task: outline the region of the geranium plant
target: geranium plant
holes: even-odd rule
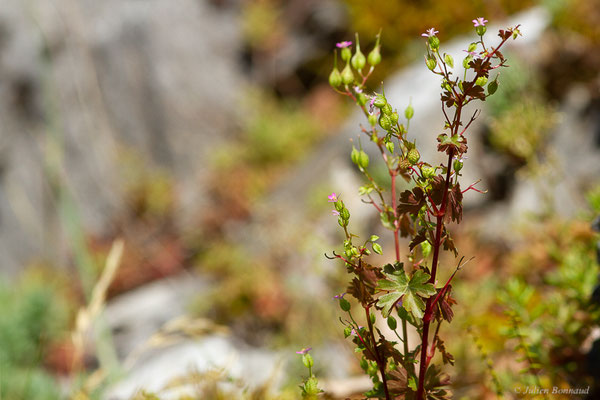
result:
[[[438,31],[431,27],[425,34],[427,51],[425,65],[441,82],[441,110],[445,119],[442,133],[437,136],[437,150],[445,155],[446,162],[438,165],[422,160],[415,141],[409,140],[407,133],[414,110],[410,105],[405,109],[403,121],[396,109],[388,101],[382,88],[381,93],[370,92],[367,82],[374,69],[381,61],[379,34],[373,49],[366,56],[361,52],[358,35],[355,42],[338,42],[329,83],[339,93],[352,99],[361,109],[369,124],[360,130],[377,148],[389,174],[390,184],[389,192],[376,182],[369,170],[369,155],[361,148],[352,147],[351,158],[366,179],[366,184],[359,188],[359,194],[378,211],[383,227],[390,230],[393,238],[395,262],[383,266],[370,264],[368,257],[371,251],[382,255],[383,250],[375,234],[364,241],[350,231],[350,213],[340,194],[332,193],[329,198],[344,234],[343,250],[327,256],[342,261],[351,277],[346,292],[335,297],[344,313],[344,336],[352,340],[361,356],[360,367],[372,378],[373,388],[364,394],[368,398],[403,399],[446,399],[451,397],[449,376],[442,372],[441,364],[454,364],[453,356],[447,352],[441,333],[442,322],[452,322],[454,303],[451,282],[463,264],[464,258],[452,265],[440,265],[440,252],[448,251],[459,257],[448,227],[450,223],[461,223],[463,194],[470,190],[479,191],[475,182],[463,188],[460,181],[463,165],[468,148],[467,131],[479,113],[465,116],[465,105],[478,100],[484,101],[498,89],[498,69],[506,66],[506,60],[500,50],[510,38],[515,39],[520,33],[517,27],[499,31],[500,42],[495,46],[488,46],[484,40],[487,20],[478,17],[473,23],[478,38],[469,45],[462,63],[465,72],[455,75],[453,56],[441,52]],[[411,348],[408,338],[408,325],[412,325],[419,336],[419,344]],[[439,268],[448,268],[451,272],[448,281],[437,283]],[[383,317],[394,335],[390,338],[385,336],[378,322]],[[406,180],[413,188],[398,192],[398,178]],[[411,239],[407,249],[401,250],[400,237]],[[344,65],[340,71],[337,66],[338,50]],[[434,358],[437,352],[441,355],[441,362]],[[352,296],[358,307],[349,301]]]

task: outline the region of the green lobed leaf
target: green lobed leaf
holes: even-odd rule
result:
[[[404,270],[400,270],[392,274],[385,274],[387,279],[378,281],[378,288],[389,292],[378,299],[377,305],[382,308],[382,315],[387,318],[395,304],[402,298],[403,300],[403,307],[409,312],[419,319],[423,317],[423,311],[425,308],[425,304],[422,298],[427,298],[437,293],[436,292],[434,285],[428,282],[431,276],[421,269],[414,272],[413,276],[409,279]]]

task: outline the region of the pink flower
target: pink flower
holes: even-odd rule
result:
[[[480,54],[474,51],[470,52],[466,50],[462,50],[465,52],[474,59],[478,59],[481,58]]]
[[[340,214],[341,213],[336,210],[332,210],[332,214],[335,216],[339,216]]]
[[[351,335],[356,336],[357,336],[357,331],[353,328],[351,331]],[[361,328],[362,330],[363,328],[363,326],[358,326],[359,332]]]
[[[421,34],[421,36],[426,37],[432,37],[436,35],[440,31],[436,31],[435,28],[432,27],[426,31],[426,33]]]
[[[474,23],[474,27],[482,26],[486,26],[485,25],[488,21],[483,18],[484,17],[480,17],[471,21]]]
[[[335,192],[332,193],[332,194],[328,196],[328,202],[337,202],[338,200],[337,196]]]
[[[350,41],[343,41],[338,43],[335,45],[339,48],[344,48],[348,47],[352,45],[352,42]]]
[[[308,347],[306,348],[301,349],[303,350],[297,351],[296,350],[296,354],[300,354],[304,355],[308,353],[312,348],[313,347]]]

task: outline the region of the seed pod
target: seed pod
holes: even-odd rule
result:
[[[386,98],[382,94],[378,94],[375,99],[373,103],[374,106],[381,109],[382,108],[387,104],[387,102]]]
[[[447,65],[451,67],[449,68],[454,68],[454,61],[452,56],[448,54],[445,54],[444,57],[444,59]]]
[[[357,70],[360,71],[363,69],[366,63],[366,58],[362,52],[361,53],[360,46],[358,36],[358,34],[356,34],[356,50],[354,56],[352,56],[351,61],[352,67]]]
[[[412,165],[408,159],[405,158],[401,160],[399,164],[399,169],[402,171],[406,171],[410,169]]]
[[[476,81],[476,85],[481,86],[486,86],[484,85],[488,82],[488,78],[484,76],[479,76]]]
[[[411,165],[413,165],[417,164],[420,158],[420,154],[416,148],[414,148],[410,150],[407,155],[407,159]]]
[[[391,129],[392,125],[391,118],[386,115],[382,113],[381,114],[379,120],[379,124],[381,127],[382,128],[387,131],[387,130]]]
[[[378,43],[368,55],[367,59],[368,63],[372,66],[375,66],[381,62],[381,61],[380,47]]]
[[[428,39],[429,44],[431,49],[435,51],[437,51],[439,47],[440,43],[440,41],[438,37],[436,36],[429,36]]]
[[[497,91],[498,87],[498,83],[497,78],[488,84],[488,95],[492,95]]]
[[[312,368],[314,364],[314,362],[312,356],[309,354],[303,354],[302,361],[305,367],[308,368]]]
[[[397,326],[397,322],[395,318],[394,317],[390,315],[387,319],[387,323],[389,328],[393,330],[396,330]]]
[[[392,125],[396,125],[399,119],[399,116],[397,112],[393,112],[393,113],[389,115],[390,119],[392,123]]]
[[[385,145],[388,151],[393,154],[394,150],[394,143],[392,141],[388,141]]]
[[[348,312],[351,308],[351,305],[348,300],[344,299],[345,298],[340,298],[339,301],[340,308],[344,311]]]
[[[377,123],[377,116],[374,114],[369,114],[368,119],[368,121],[371,126],[375,126]]]
[[[405,110],[405,117],[408,121],[409,120],[414,116],[414,110],[411,104],[409,104],[407,108]]]
[[[352,55],[350,47],[343,47],[341,51],[341,57],[343,61],[349,61]]]
[[[358,150],[353,146],[353,148],[351,154],[351,158],[352,162],[356,165],[359,165],[359,154],[360,154]]]
[[[362,149],[359,153],[358,164],[358,166],[362,168],[362,169],[366,169],[368,167],[369,163],[369,158],[367,154]]]
[[[329,76],[329,84],[334,88],[335,88],[339,87],[342,83],[342,77],[340,71],[336,68],[334,68],[331,72]]]
[[[427,68],[433,71],[437,65],[437,60],[434,58],[436,57],[428,57],[426,61]]]
[[[359,106],[363,106],[367,103],[368,97],[363,93],[358,93],[356,99],[357,97],[357,103]]]
[[[350,217],[350,214],[347,208],[343,208],[340,212],[340,216],[343,220],[348,221]]]
[[[423,177],[428,179],[433,177],[435,174],[435,169],[432,167],[424,167],[421,169],[423,176]]]
[[[461,170],[463,166],[463,162],[459,159],[457,159],[453,162],[453,166],[454,170],[458,173]]]
[[[341,73],[342,83],[345,85],[351,85],[354,81],[354,75],[350,66],[348,62],[347,63],[345,67],[342,71]],[[346,49],[345,47],[344,50]]]
[[[387,103],[381,108],[382,113],[387,114],[385,115],[390,116],[392,113],[393,112],[391,104]]]

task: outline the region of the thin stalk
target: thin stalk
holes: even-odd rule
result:
[[[382,359],[377,349],[377,344],[374,333],[373,325],[370,318],[369,307],[365,307],[365,311],[369,330],[373,344],[373,348],[375,355],[376,361],[378,365],[382,379],[383,386],[385,395],[387,400],[391,400],[388,389],[387,383],[387,379],[385,373],[386,364],[386,360]]]

